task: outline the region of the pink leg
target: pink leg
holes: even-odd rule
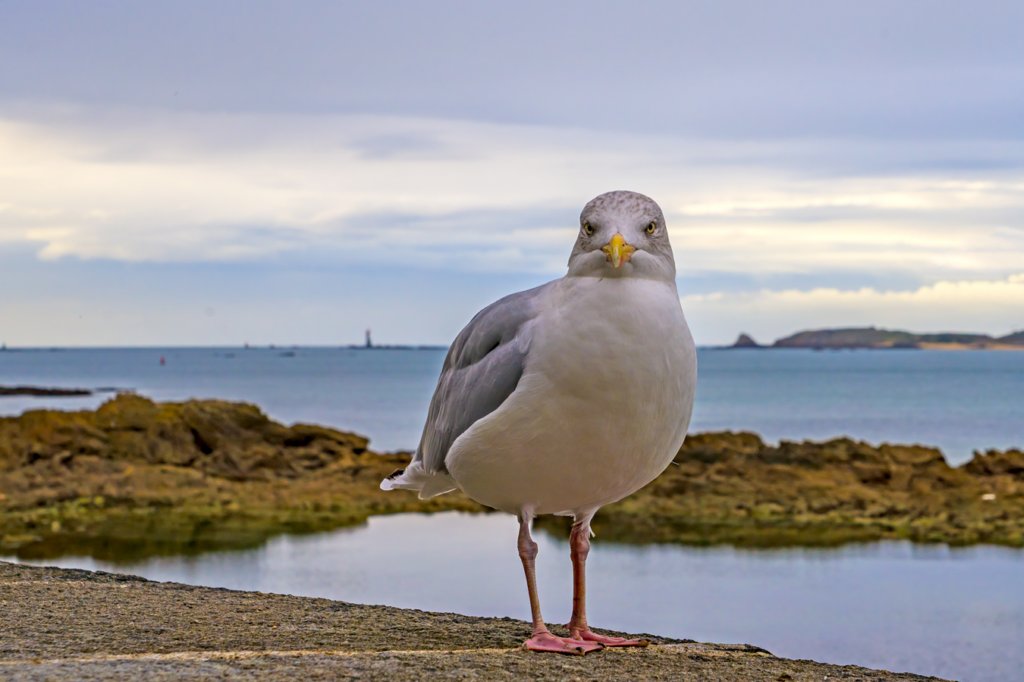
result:
[[[645,639],[631,639],[606,636],[595,633],[589,627],[586,616],[585,564],[590,548],[590,516],[575,521],[570,536],[570,545],[574,584],[573,601],[573,610],[569,626],[570,638],[591,642],[596,642],[608,647],[648,646],[650,642]]]
[[[542,618],[536,584],[535,561],[538,549],[530,534],[531,515],[524,512],[520,517],[520,528],[518,542],[519,553],[523,564],[529,594],[533,624],[533,635],[523,643],[524,648],[531,651],[557,653],[573,655],[580,655],[603,648],[601,644],[594,641],[557,637],[548,630]]]

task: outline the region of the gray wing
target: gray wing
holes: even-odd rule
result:
[[[429,409],[422,437],[414,459],[422,460],[425,470],[431,473],[446,472],[445,459],[453,442],[474,423],[497,409],[515,389],[523,373],[538,298],[551,283],[507,296],[481,310],[459,334],[449,349]]]

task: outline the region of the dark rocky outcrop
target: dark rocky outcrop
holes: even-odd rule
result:
[[[1001,477],[1009,477],[1024,483],[1024,451],[1014,449],[1006,451],[989,450],[984,453],[976,453],[973,459],[964,466],[965,470],[978,477],[982,478],[989,477],[995,480]]]
[[[54,388],[31,386],[0,386],[0,396],[24,396],[47,397],[79,397],[92,395],[92,391],[86,389],[74,388]]]
[[[745,333],[741,333],[738,337],[736,341],[732,344],[731,348],[761,348],[762,346],[756,342],[753,338]]]
[[[45,467],[56,464],[68,471],[80,465],[133,464],[184,466],[205,474],[237,481],[295,478],[345,457],[355,457],[366,451],[368,440],[360,436],[302,423],[288,428],[269,419],[254,405],[216,401],[195,401],[158,404],[139,395],[121,394],[95,411],[71,412],[32,409],[17,419],[0,419],[0,472],[31,465]],[[53,471],[54,480],[63,478],[60,471]]]
[[[40,557],[75,552],[113,558],[203,551],[207,549],[256,546],[276,533],[324,530],[364,521],[370,514],[445,509],[481,509],[466,499],[452,497],[439,503],[421,502],[413,495],[384,495],[377,487],[382,478],[408,461],[408,455],[379,455],[368,450],[365,437],[310,424],[280,425],[252,405],[211,400],[159,404],[138,395],[121,394],[94,411],[31,410],[18,417],[0,418],[0,551]]]
[[[683,542],[696,544],[729,543],[752,546],[832,544],[885,538],[958,544],[982,542],[1024,546],[1024,454],[1017,450],[979,454],[962,467],[950,467],[938,449],[923,446],[883,444],[876,446],[846,438],[822,442],[782,442],[777,445],[766,444],[754,433],[700,433],[689,437],[676,459],[676,465],[635,495],[600,512],[594,524],[599,534],[625,541],[637,535],[647,541]]]

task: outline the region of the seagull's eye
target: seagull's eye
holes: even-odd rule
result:
[[[657,224],[655,221],[651,221],[646,227],[645,231],[647,235],[653,235],[657,229]]]
[[[583,233],[587,236],[592,236],[595,231],[592,225],[588,222],[583,222],[582,229]]]

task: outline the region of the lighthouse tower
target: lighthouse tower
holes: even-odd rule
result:
[[[373,347],[372,343],[371,334],[371,330],[367,329],[365,333],[365,348],[369,349]]]

